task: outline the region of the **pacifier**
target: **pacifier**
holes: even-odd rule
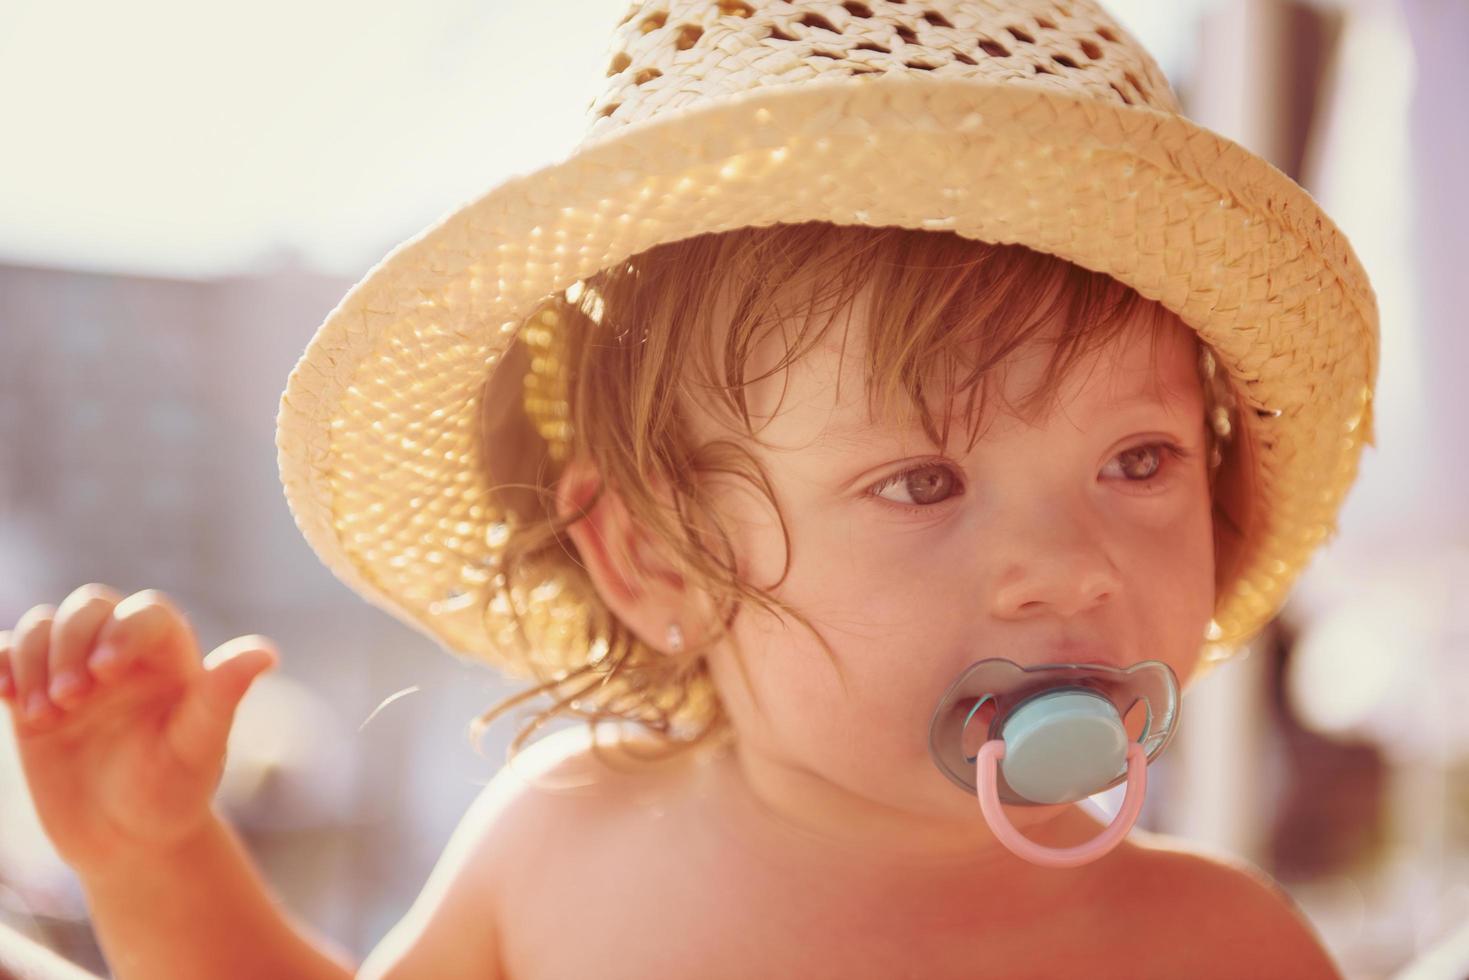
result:
[[[930,727],[930,753],[938,767],[958,788],[977,795],[983,816],[998,840],[1018,856],[1043,866],[1070,867],[1092,862],[1112,850],[1130,830],[1141,809],[1146,789],[1146,766],[1165,749],[1176,729],[1180,697],[1176,673],[1165,663],[1150,659],[1125,668],[1096,664],[1046,664],[1024,667],[1004,658],[988,658],[968,666],[938,702]],[[1123,804],[1110,826],[1092,841],[1070,848],[1047,848],[1023,837],[1006,818],[1000,802],[1030,806],[1072,803],[1116,786],[1125,778],[1128,784]],[[993,711],[982,747],[974,757],[964,753],[964,733],[987,703]],[[1143,729],[1137,740],[1131,742],[1123,721],[1140,701],[1145,709]]]

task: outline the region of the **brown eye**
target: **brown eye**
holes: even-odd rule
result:
[[[938,464],[925,464],[898,473],[873,487],[870,492],[894,504],[910,510],[916,510],[936,505],[961,492],[958,488],[958,481],[951,467]],[[894,488],[900,495],[898,499],[883,496],[883,492]]]
[[[1162,464],[1161,454],[1157,448],[1150,446],[1142,446],[1120,454],[1118,459],[1122,461],[1122,469],[1129,479],[1142,480],[1151,479],[1157,472]]]
[[[1136,447],[1118,454],[1109,463],[1109,468],[1114,465],[1121,475],[1121,482],[1146,486],[1160,477],[1160,473],[1172,464],[1189,459],[1191,454],[1177,445],[1166,442],[1156,442]]]

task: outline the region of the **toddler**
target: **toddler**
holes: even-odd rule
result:
[[[279,909],[211,799],[238,698],[280,655],[264,636],[239,637],[202,659],[184,615],[161,593],[87,585],[0,633],[0,678],[34,799],[57,850],[81,874],[108,962],[118,977],[764,977],[1337,976],[1308,923],[1263,873],[1089,812],[1084,798],[1127,778],[1130,816],[1180,714],[1176,695],[1259,632],[1330,529],[1370,433],[1377,322],[1371,288],[1339,230],[1279,171],[1185,119],[1152,59],[1095,3],[669,3],[635,5],[615,33],[608,96],[593,103],[588,137],[567,161],[503,184],[388,255],[332,312],[290,377],[280,414],[281,473],[296,522],[326,564],[358,592],[446,646],[532,683],[476,721],[476,733],[536,694],[551,702],[515,734],[509,760],[464,817],[415,905],[358,968]],[[1065,792],[1026,795],[1022,759],[1037,742],[1059,747],[1031,775],[1082,779]],[[963,688],[985,660],[1041,688]],[[1044,715],[1020,702],[1066,691],[1087,697]],[[1111,738],[1125,753],[1086,782],[1087,762]],[[941,722],[963,708],[962,745],[945,744]],[[528,741],[559,715],[588,723]]]

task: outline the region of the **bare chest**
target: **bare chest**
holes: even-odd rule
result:
[[[557,924],[540,931],[522,931],[515,940],[509,975],[514,980],[584,977],[650,980],[701,978],[843,978],[847,980],[942,980],[1076,976],[1171,976],[1171,970],[1148,970],[1135,941],[1103,930],[1078,930],[1053,921],[1000,925],[977,919],[969,924],[916,922],[902,910],[877,900],[859,908],[827,902],[819,893],[748,892],[726,881],[704,879],[685,883],[653,896],[634,893],[634,883],[622,889],[583,889],[581,898],[557,903]]]
[[[547,980],[593,976],[607,980],[770,977],[947,980],[951,977],[1174,976],[1180,963],[1159,946],[1136,905],[1120,899],[1018,907],[998,894],[990,901],[875,887],[872,880],[834,868],[823,873],[732,839],[709,835],[700,813],[672,800],[646,797],[616,821],[588,822],[575,847],[552,858],[542,854],[515,875],[514,896],[505,913],[506,966],[510,980]]]

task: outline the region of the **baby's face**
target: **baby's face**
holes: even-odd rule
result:
[[[710,668],[737,730],[744,763],[759,768],[768,802],[819,828],[857,809],[961,843],[967,833],[986,837],[975,799],[957,790],[932,763],[927,742],[932,713],[941,695],[965,668],[984,657],[1005,657],[1021,665],[1094,658],[1122,666],[1161,659],[1185,682],[1199,657],[1214,604],[1213,548],[1204,437],[1204,401],[1197,375],[1194,334],[1181,324],[1168,324],[1153,358],[1146,327],[1129,333],[1076,370],[1062,389],[1062,409],[1033,427],[1003,413],[1030,392],[1046,363],[1046,351],[1031,348],[1011,360],[996,418],[970,453],[962,416],[952,424],[949,453],[940,453],[918,429],[869,423],[862,365],[864,302],[858,298],[843,355],[841,323],[783,379],[779,372],[747,392],[760,443],[751,447],[768,471],[790,535],[791,570],[773,593],[806,614],[834,648],[841,676],[807,629],[746,607],[734,626],[759,711],[727,646],[710,653]],[[743,484],[720,484],[719,506],[747,582],[768,588],[780,578],[787,555],[779,523],[769,505]],[[1178,459],[1158,444],[1177,446],[1188,455]],[[746,371],[752,377],[775,363],[767,360]],[[1007,808],[1019,827],[1030,814]],[[718,434],[701,418],[700,435]]]

